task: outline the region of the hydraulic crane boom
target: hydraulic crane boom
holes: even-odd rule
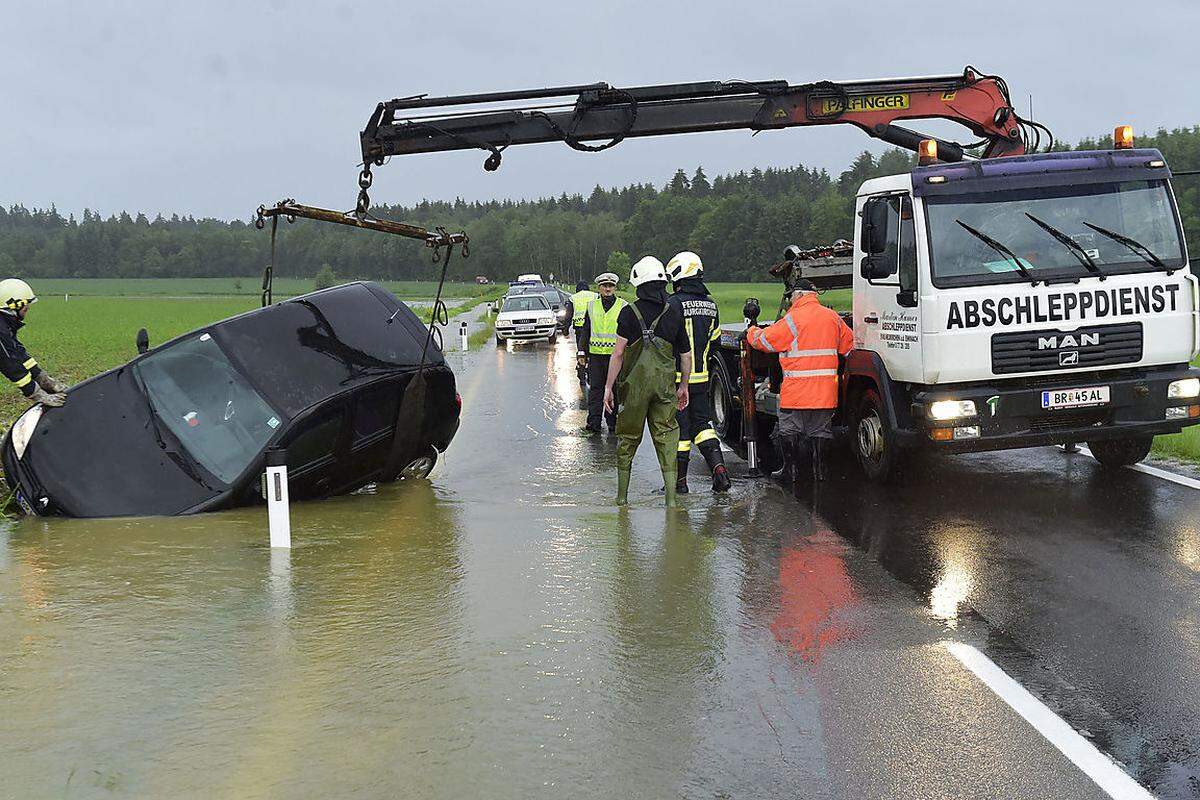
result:
[[[561,141],[578,150],[604,150],[627,138],[710,131],[745,129],[760,131],[812,125],[852,124],[875,138],[915,151],[922,139],[934,138],[894,124],[898,120],[940,118],[960,123],[982,140],[966,145],[938,140],[939,160],[961,161],[966,147],[983,147],[983,157],[1019,155],[1039,147],[1045,126],[1021,118],[1014,109],[1004,79],[967,68],[959,75],[791,85],[785,81],[728,81],[617,88],[601,83],[530,90],[441,97],[416,96],[380,102],[361,134],[364,171],[382,163],[387,156],[478,148],[490,151],[484,169],[498,169],[502,150],[511,145]]]

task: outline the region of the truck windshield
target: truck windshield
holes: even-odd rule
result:
[[[280,419],[266,402],[234,368],[211,336],[202,334],[163,349],[137,362],[133,367],[157,418],[181,443],[189,456],[225,484],[232,483],[260,452],[280,424]]]
[[[1165,181],[1130,181],[1126,182],[1043,187],[927,197],[926,214],[929,234],[933,283],[940,288],[1025,281],[1011,258],[1005,258],[967,230],[962,222],[1001,242],[1021,259],[1021,265],[1037,279],[1062,279],[1101,273],[1109,275],[1183,267],[1183,250],[1175,210]],[[1066,235],[1085,252],[1097,270],[1085,268],[1074,250],[1047,228]],[[1143,257],[1134,248],[1098,231],[1099,227],[1142,245],[1154,258]]]

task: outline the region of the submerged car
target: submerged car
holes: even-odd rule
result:
[[[509,294],[503,300],[495,323],[495,338],[497,346],[503,346],[508,341],[535,341],[540,339],[552,343],[556,342],[558,331],[558,320],[544,296],[538,292],[526,292],[517,294]]]
[[[285,450],[292,499],[313,499],[351,492],[370,483],[426,476],[457,431],[461,405],[453,374],[434,341],[425,349],[429,331],[408,307],[377,283],[357,282],[315,292],[226,319],[172,340],[114,369],[72,387],[63,408],[32,407],[13,424],[2,445],[5,475],[18,503],[30,514],[88,517],[190,514],[262,502],[260,481],[267,450]]]

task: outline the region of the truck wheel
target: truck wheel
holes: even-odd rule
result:
[[[733,446],[740,440],[741,413],[733,398],[732,387],[723,367],[715,360],[710,367],[710,395],[712,399],[714,428],[720,438]]]
[[[874,389],[869,389],[862,395],[854,422],[854,446],[857,458],[867,478],[873,481],[885,482],[892,478],[900,459],[899,448],[895,441],[894,433],[891,429],[880,397]]]
[[[1130,438],[1118,439],[1098,440],[1094,442],[1088,442],[1088,446],[1094,456],[1104,467],[1113,468],[1125,467],[1142,461],[1150,451],[1154,437],[1148,436]]]

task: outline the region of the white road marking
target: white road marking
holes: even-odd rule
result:
[[[943,646],[1001,699],[1037,730],[1040,734],[1083,772],[1106,793],[1117,800],[1154,800],[1154,796],[1139,784],[1116,764],[978,650],[970,645],[958,642],[944,642]]]
[[[1126,468],[1139,472],[1157,477],[1194,489],[1200,489],[1200,480],[1141,463],[1132,465]],[[1079,452],[1094,458],[1089,448],[1080,445]]]

